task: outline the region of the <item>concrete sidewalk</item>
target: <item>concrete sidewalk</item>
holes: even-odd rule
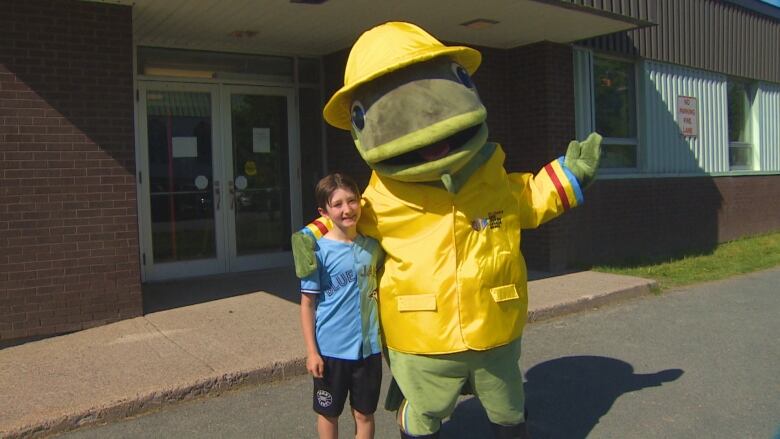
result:
[[[223,299],[151,313],[144,316],[70,334],[0,349],[0,438],[37,437],[134,415],[169,404],[205,395],[213,395],[242,385],[263,383],[305,373],[305,351],[300,333],[297,294],[258,291]],[[549,277],[536,273],[529,285],[529,320],[535,321],[585,309],[650,292],[655,282],[644,279],[593,272],[579,272]],[[292,276],[288,272],[278,276]]]

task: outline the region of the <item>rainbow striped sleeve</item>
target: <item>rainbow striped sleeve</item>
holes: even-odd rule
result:
[[[564,164],[564,156],[561,157],[545,166],[544,169],[555,188],[558,194],[565,211],[583,203],[584,199],[580,185],[573,173]]]
[[[317,241],[332,228],[332,223],[327,217],[321,216],[310,223],[301,229],[301,233],[302,232],[312,235]]]

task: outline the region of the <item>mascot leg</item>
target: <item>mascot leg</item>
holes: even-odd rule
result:
[[[495,439],[525,439],[529,438],[526,424],[525,403],[522,372],[519,365],[519,361],[521,349],[521,340],[519,338],[504,346],[477,353],[470,379],[474,392],[485,409],[491,424]]]
[[[427,356],[401,353],[389,349],[389,362],[392,374],[405,398],[398,412],[398,420],[401,431],[401,437],[426,438],[433,438],[437,437],[443,419],[447,417],[453,412],[462,388],[469,375],[468,363],[461,358],[466,353]]]
[[[521,339],[518,338],[507,345],[485,351],[468,351],[452,354],[427,356],[401,353],[389,349],[388,355],[391,372],[405,398],[398,412],[398,418],[402,438],[411,437],[436,438],[443,419],[451,414],[464,387],[469,387],[482,404],[492,425],[496,439],[513,438],[528,438],[525,415],[525,403],[522,372],[519,366]]]

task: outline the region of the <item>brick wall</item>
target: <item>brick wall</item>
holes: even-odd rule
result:
[[[712,251],[718,243],[746,236],[780,230],[780,204],[773,201],[780,199],[780,176],[703,177],[605,180],[597,180],[586,192],[586,204],[572,212],[566,233],[569,240],[564,248],[567,254],[567,266],[578,266],[599,263],[624,263],[668,253],[687,254]]]
[[[348,173],[353,177],[361,188],[366,187],[372,171],[365,163],[355,147],[350,132],[334,128],[326,124],[327,166],[327,172],[342,171]],[[349,52],[348,48],[323,58],[324,70],[324,95],[326,103],[343,85],[344,70]],[[304,218],[305,222],[312,218]]]
[[[138,315],[142,312],[138,252],[138,236],[134,171],[131,7],[64,0],[0,0],[0,177],[0,341],[74,331]]]
[[[502,143],[507,154],[506,169],[511,172],[539,172],[544,165],[564,154],[569,141],[575,138],[572,48],[566,45],[543,42],[496,53],[496,51],[486,52],[486,65],[492,69],[493,57],[498,58],[506,79],[500,88],[496,88],[493,80],[477,82],[481,91],[486,88],[482,84],[486,82],[495,90],[487,89],[485,93],[500,95],[503,101],[497,115],[496,106],[488,106],[492,140]],[[565,250],[562,246],[566,239],[565,235],[569,219],[565,215],[534,230],[522,231],[522,249],[528,265],[537,269],[554,270],[564,269],[567,264]],[[485,101],[491,104],[491,98],[485,97]]]

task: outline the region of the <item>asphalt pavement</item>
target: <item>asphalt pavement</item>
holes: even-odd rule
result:
[[[522,358],[530,429],[533,439],[643,439],[647,438],[780,439],[780,375],[776,372],[780,357],[780,321],[777,317],[780,306],[780,267],[771,270],[667,291],[660,295],[649,295],[534,323],[526,329],[522,343]],[[119,439],[155,437],[199,439],[224,438],[239,439],[316,438],[315,417],[311,409],[311,377],[302,375],[258,386],[247,386],[209,398],[200,398],[126,420],[62,433],[57,439]],[[442,439],[468,439],[490,437],[487,418],[478,400],[465,396],[442,428]],[[376,438],[399,438],[393,414],[380,409],[376,414]],[[353,438],[352,420],[346,413],[340,421],[340,438]]]

